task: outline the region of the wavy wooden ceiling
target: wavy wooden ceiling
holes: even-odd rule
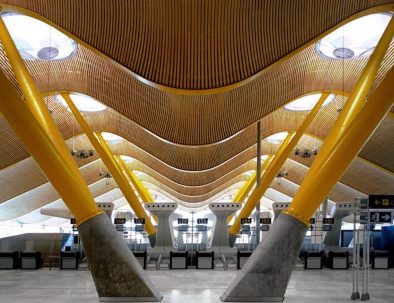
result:
[[[394,2],[390,1],[349,0],[304,1],[180,1],[153,2],[147,1],[118,1],[116,6],[105,1],[55,0],[12,0],[1,2],[27,8],[47,18],[116,61],[112,62],[84,44],[79,44],[77,53],[69,60],[53,62],[29,61],[28,66],[41,91],[74,91],[91,95],[110,107],[105,112],[84,115],[94,130],[115,132],[130,141],[112,147],[116,153],[128,154],[141,161],[139,168],[163,188],[182,201],[201,202],[215,196],[240,178],[240,174],[254,165],[248,161],[256,156],[256,136],[255,121],[262,119],[264,136],[280,131],[297,129],[304,114],[278,109],[288,101],[305,93],[323,90],[336,90],[351,91],[367,59],[349,60],[345,62],[324,59],[317,55],[314,45],[306,46],[303,50],[268,68],[272,64],[351,15],[371,7]],[[0,182],[13,184],[0,192],[0,201],[5,201],[43,184],[45,179],[41,173],[36,171],[24,148],[4,119],[0,118],[0,143],[0,163]],[[374,193],[393,190],[392,174],[356,159],[343,178],[346,184],[364,193]],[[392,172],[394,171],[394,119],[388,115],[361,152],[361,157]],[[329,132],[345,99],[339,95],[331,105],[322,110],[308,131],[324,139]],[[71,116],[52,96],[48,96],[46,101],[65,139],[81,133]],[[248,80],[239,87],[192,95],[191,91],[180,93],[167,88],[157,88],[154,84],[191,90],[220,88],[244,80]],[[373,87],[375,87],[394,64],[394,44],[391,44]],[[0,65],[17,87],[16,81],[0,46]],[[277,147],[263,145],[263,153],[274,153]],[[136,78],[135,74],[153,82],[149,86]],[[85,137],[78,145],[90,146]],[[368,178],[372,174],[380,185]],[[28,176],[16,177],[27,171]],[[356,181],[359,174],[366,177]],[[302,175],[298,166],[299,182]],[[337,196],[343,198],[350,193]]]

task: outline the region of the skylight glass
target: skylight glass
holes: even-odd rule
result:
[[[268,155],[261,155],[261,162],[264,162],[268,157]],[[257,157],[253,159],[255,160],[254,161],[258,162],[257,161]]]
[[[266,138],[267,141],[272,144],[280,144],[281,142],[281,141],[285,140],[288,134],[288,132],[280,132],[275,134],[274,134]]]
[[[103,132],[101,133],[104,139],[105,140],[111,143],[118,143],[122,141],[123,140],[125,140],[122,137],[112,133],[108,132]]]
[[[95,99],[89,96],[81,94],[73,93],[69,94],[69,95],[71,99],[79,111],[91,112],[95,112],[102,111],[106,109],[106,106]],[[67,108],[69,107],[61,95],[57,95],[56,98],[58,102]]]
[[[123,155],[120,156],[122,160],[126,163],[130,163],[134,161],[135,159],[129,156]]]
[[[22,57],[27,60],[35,60],[35,59],[47,61],[65,59],[73,55],[77,47],[76,42],[53,27],[43,22],[31,17],[19,14],[3,13],[2,17],[13,40]]]
[[[377,13],[359,18],[346,24],[328,35],[321,40],[317,42],[316,47],[319,54],[326,57],[336,59],[348,59],[365,57],[372,53],[389,22],[392,16],[390,13]]]
[[[284,108],[288,110],[295,111],[308,111],[312,109],[316,104],[319,100],[322,94],[323,93],[315,93],[317,94],[312,94],[301,97],[285,105]],[[323,104],[322,107],[324,107],[331,103],[335,98],[335,94],[330,94],[326,99]]]

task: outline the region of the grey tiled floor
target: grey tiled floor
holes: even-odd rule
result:
[[[63,271],[42,269],[37,271],[0,271],[0,303],[59,303],[78,302],[95,303],[99,302],[90,273],[86,271]],[[164,296],[163,303],[216,303],[220,302],[219,297],[231,280],[236,275],[236,271],[198,271],[194,270],[180,271],[160,270],[162,271],[147,271],[149,276]],[[285,302],[294,303],[305,303],[354,302],[349,299],[351,291],[351,271],[331,270],[313,270],[305,271],[297,268],[293,273],[286,295]],[[370,290],[371,298],[371,303],[394,303],[394,270],[371,271],[371,286]]]

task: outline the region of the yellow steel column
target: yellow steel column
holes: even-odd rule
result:
[[[240,202],[238,203],[243,203],[245,199],[253,187],[256,183],[257,176],[255,172],[250,179],[246,182],[245,183],[243,187],[242,187],[234,198],[232,202],[235,203]],[[261,166],[261,170],[262,174],[263,174],[268,165],[271,161],[273,156],[269,155],[265,160]],[[235,212],[228,217],[227,221],[229,224],[235,214]]]
[[[264,194],[275,177],[277,173],[293,150],[304,133],[316,116],[329,94],[327,93],[323,93],[319,100],[300,126],[296,133],[290,133],[282,144],[279,150],[263,175],[261,184],[255,188],[248,200],[245,204],[236,220],[229,230],[230,234],[235,236],[239,233],[240,227],[240,220],[244,217],[249,217],[251,213]]]
[[[143,185],[137,178],[132,171],[129,170],[124,162],[121,157],[122,156],[116,156],[117,161],[132,183],[135,188],[139,194],[141,198],[144,203],[153,203],[154,201],[153,197],[152,197],[148,191],[144,191],[144,187]]]
[[[338,147],[339,142],[349,126],[355,119],[358,119],[358,114],[373,83],[381,63],[393,37],[394,33],[394,18],[392,17],[390,22],[387,27],[374,51],[370,58],[345,106],[328,137],[327,137],[319,154],[313,163],[302,183],[294,199],[286,213],[295,217],[306,224],[308,224],[309,218],[319,206],[323,199],[319,201],[315,200],[317,196],[310,197],[311,190],[322,181],[320,179],[325,180],[328,176],[321,173],[322,164],[326,162],[332,155],[332,150]],[[308,197],[308,201],[300,199],[304,199]],[[329,191],[323,192],[327,195]],[[338,171],[342,168],[338,166]]]
[[[79,181],[82,177],[78,169],[76,173],[65,160],[62,152],[58,150],[57,146],[38,122],[28,108],[2,71],[0,71],[0,109],[11,126],[15,131],[33,157],[65,203],[76,218],[78,225],[103,212],[98,209],[88,188],[85,182]]]
[[[310,218],[319,206],[322,201],[345,171],[348,166],[364,145],[391,107],[394,101],[394,92],[392,88],[394,81],[394,69],[392,68],[381,83],[372,94],[369,100],[332,149],[330,155],[322,159],[315,159],[313,165],[317,166],[313,174],[308,172],[289,208],[285,213],[290,215],[307,225]]]
[[[57,149],[64,155],[70,153],[61,134],[51,116],[43,100],[42,96],[35,83],[17,49],[12,38],[7,29],[2,17],[0,15],[0,39],[4,49],[19,85],[24,96],[25,102],[30,111],[51,139],[56,145]],[[78,169],[71,157],[64,156],[65,160],[73,170],[77,171]],[[80,173],[76,173],[76,178],[79,178]]]
[[[113,156],[101,134],[94,134],[72,101],[68,94],[64,93],[60,93],[69,107],[77,121],[95,149],[98,153],[119,187],[131,207],[139,218],[145,218],[145,229],[149,236],[153,235],[156,231],[156,230],[143,207],[132,189],[125,176],[122,172],[118,164]]]

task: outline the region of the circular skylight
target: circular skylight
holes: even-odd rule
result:
[[[285,105],[284,108],[288,110],[295,111],[308,111],[312,109],[316,104],[319,100],[322,94],[323,93],[316,93],[314,94],[306,95],[299,98]],[[331,103],[335,98],[335,94],[330,94],[326,99],[323,104],[322,107],[324,107]]]
[[[280,132],[275,134],[274,134],[266,138],[267,141],[272,144],[280,144],[281,142],[281,141],[285,140],[288,134],[288,132]]]
[[[364,57],[370,55],[380,39],[392,16],[390,13],[377,13],[359,18],[346,24],[328,35],[321,40],[317,42],[316,46],[319,54],[326,57],[336,59],[348,59]]]
[[[74,93],[70,93],[69,95],[74,104],[77,108],[80,111],[91,112],[95,112],[102,111],[106,109],[106,106],[95,99],[89,96],[81,94]],[[58,102],[67,108],[69,107],[61,95],[57,95],[56,98]]]
[[[268,155],[261,155],[261,162],[264,162],[268,157]],[[258,162],[257,161],[257,157],[253,159],[255,160],[254,161]]]
[[[49,60],[56,60],[68,58],[74,53],[77,47],[77,43],[53,27],[43,22],[28,16],[16,14],[4,13],[2,17],[13,40],[22,57],[27,60],[32,60],[36,59],[48,61]]]
[[[101,134],[104,139],[105,140],[111,143],[118,143],[125,139],[122,138],[122,137],[112,133],[108,132],[102,132]]]

